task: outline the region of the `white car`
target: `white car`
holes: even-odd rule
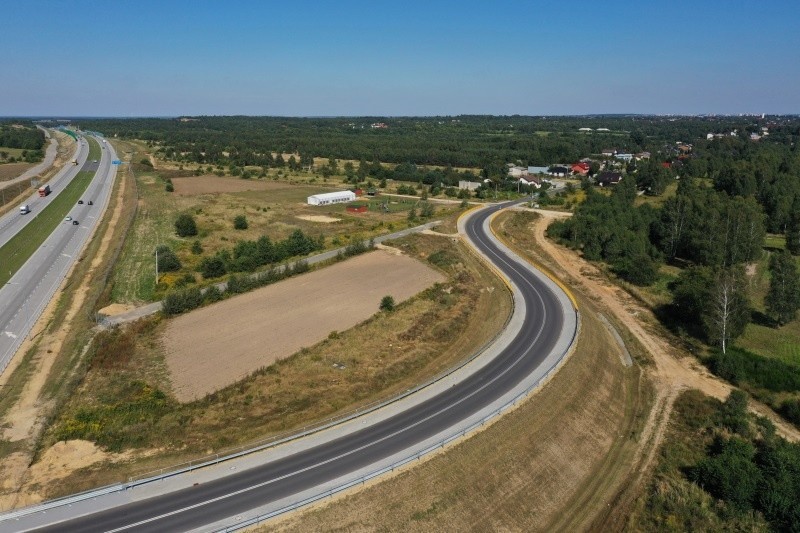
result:
[[[65,221],[69,221],[68,222],[72,220],[72,217],[70,216],[66,216],[65,219]]]

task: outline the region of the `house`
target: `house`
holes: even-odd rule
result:
[[[596,184],[602,187],[618,184],[622,179],[622,175],[617,172],[604,172],[595,177]]]
[[[541,187],[542,181],[539,177],[527,175],[519,178],[519,184],[529,186],[537,189]]]
[[[564,177],[568,175],[570,171],[568,168],[561,166],[554,166],[549,168],[549,172],[548,172],[551,176],[560,177]]]
[[[571,165],[571,173],[583,176],[587,175],[590,169],[590,165],[585,162],[581,162]]]
[[[635,159],[638,160],[645,160],[645,159],[649,160],[651,156],[651,153],[647,151],[643,151],[636,154],[635,155]]]
[[[460,180],[458,184],[458,188],[464,190],[474,191],[481,186],[481,182],[475,182]]]
[[[549,167],[543,166],[528,166],[527,173],[530,175],[545,175],[549,173]]]
[[[616,150],[610,149],[604,149],[603,151],[602,149],[601,155],[607,157],[611,157],[615,155],[616,154]]]
[[[517,166],[510,166],[508,170],[508,175],[511,177],[516,178],[520,177],[527,172],[525,168]]]
[[[632,160],[634,156],[630,153],[617,153],[614,157],[619,160],[623,161],[628,162]]]
[[[388,129],[388,125],[382,122],[377,122],[379,123],[372,123],[370,127],[373,129]]]
[[[597,128],[597,130],[595,131],[602,132],[608,132],[611,130],[608,128]]]
[[[583,132],[589,132],[593,131],[592,128],[584,127],[581,128],[580,127],[578,131]]]

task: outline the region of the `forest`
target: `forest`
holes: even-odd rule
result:
[[[157,147],[165,159],[202,164],[269,167],[276,164],[274,153],[298,153],[304,165],[313,157],[473,168],[515,162],[525,165],[543,165],[572,162],[607,149],[635,152],[677,141],[688,142],[712,132],[725,132],[737,129],[743,133],[757,130],[759,124],[753,117],[685,117],[677,120],[673,117],[638,116],[535,117],[515,116],[389,117],[292,118],[288,117],[205,117],[75,120],[81,128],[100,132],[106,135],[145,140]],[[578,130],[591,127],[591,132]]]

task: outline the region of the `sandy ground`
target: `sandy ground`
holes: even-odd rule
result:
[[[330,223],[339,222],[341,219],[336,218],[323,215],[300,215],[295,218],[313,222],[326,223]]]
[[[176,194],[189,196],[194,195],[221,193],[229,193],[256,190],[266,190],[286,187],[279,184],[270,182],[232,177],[221,177],[214,175],[205,175],[203,176],[172,178]]]
[[[0,182],[7,181],[16,178],[27,170],[35,166],[35,164],[29,163],[6,163],[1,165],[0,166]]]
[[[445,281],[442,275],[408,256],[398,256],[381,249],[319,270],[247,293],[178,317],[170,321],[163,338],[174,391],[180,401],[196,399],[235,382],[256,370],[323,340],[333,331],[347,330],[376,313],[382,296],[391,295],[398,304],[437,282]]]
[[[118,179],[123,180],[117,194],[117,205],[109,221],[109,227],[93,260],[89,271],[78,288],[66,313],[64,323],[57,334],[49,335],[41,342],[33,359],[34,370],[19,399],[0,422],[0,438],[13,442],[23,441],[34,442],[51,407],[51,402],[42,399],[42,392],[55,358],[62,349],[66,334],[73,319],[83,304],[89,284],[93,281],[93,271],[99,267],[111,244],[111,237],[121,215],[122,210],[125,174],[119,172]],[[41,497],[35,491],[36,484],[43,483],[41,471],[34,484],[29,467],[33,451],[26,446],[26,451],[12,454],[0,462],[1,483],[0,488],[0,510],[40,501]],[[19,354],[23,354],[33,346],[33,342],[45,329],[51,320],[58,301],[56,296],[47,307],[26,341],[20,348]],[[0,388],[23,358],[18,354],[0,379]],[[70,271],[56,295],[60,294],[64,286],[72,281]],[[65,465],[63,470],[67,476],[76,466]],[[32,486],[34,490],[25,490],[22,484]],[[55,473],[55,468],[48,468],[46,472]]]
[[[651,440],[652,446],[644,447],[648,455],[644,466],[649,466],[662,440],[673,404],[679,393],[686,388],[693,388],[723,401],[732,389],[731,385],[714,376],[693,357],[680,351],[674,347],[653,328],[657,321],[650,310],[641,305],[629,294],[606,279],[605,275],[573,251],[556,245],[545,237],[546,227],[552,219],[570,215],[566,213],[546,211],[536,211],[543,217],[534,227],[535,236],[538,243],[570,277],[583,287],[586,293],[594,297],[597,303],[624,324],[650,354],[656,365],[647,368],[653,379],[657,390],[656,406],[652,411],[643,435]],[[766,407],[751,399],[752,410],[772,419],[781,435],[792,441],[800,440],[800,431],[778,417]]]
[[[113,303],[99,310],[98,313],[109,317],[129,312],[136,308],[136,306],[125,304]]]

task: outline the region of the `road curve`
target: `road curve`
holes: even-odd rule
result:
[[[160,531],[211,530],[227,525],[235,525],[239,515],[273,504],[279,508],[291,499],[357,474],[418,450],[456,428],[499,412],[497,405],[504,407],[515,397],[528,390],[557,365],[574,339],[577,324],[575,313],[566,296],[548,279],[517,258],[490,236],[488,228],[489,216],[510,203],[479,210],[467,218],[465,229],[468,238],[479,251],[489,258],[508,280],[515,298],[515,316],[508,329],[514,333],[495,354],[462,380],[445,387],[409,408],[396,412],[358,430],[251,468],[148,499],[138,499],[127,494],[134,490],[122,491],[109,497],[120,503],[111,505],[84,501],[82,509],[49,509],[47,517],[26,516],[12,523],[0,521],[0,532],[8,525],[20,530],[43,526],[45,531]],[[102,505],[106,509],[94,513]],[[533,375],[536,381],[528,385]]]

